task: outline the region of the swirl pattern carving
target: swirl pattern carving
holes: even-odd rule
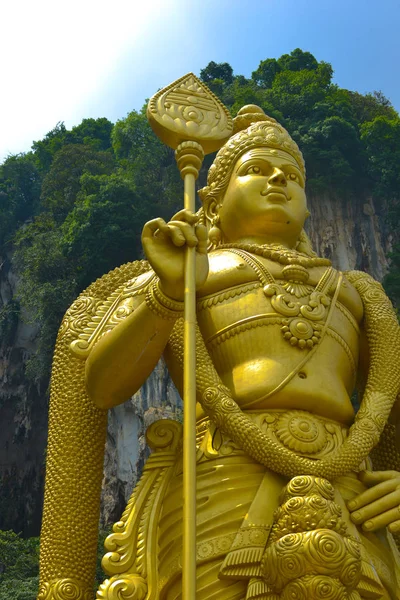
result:
[[[93,590],[85,586],[82,582],[72,578],[66,578],[62,579],[58,579],[51,582],[42,582],[39,587],[39,591],[37,600],[93,600]]]
[[[347,528],[341,517],[341,509],[334,501],[334,491],[332,485],[326,480],[309,476],[299,476],[292,479],[282,493],[282,505],[276,510],[274,525],[262,561],[263,577],[275,594],[282,599],[291,598],[318,598],[347,599],[360,597],[356,589],[361,577],[361,555],[359,543],[348,535]]]
[[[100,586],[96,596],[97,600],[144,600],[148,590],[146,582],[142,577],[136,575],[126,574],[122,577],[108,579],[102,584]]]

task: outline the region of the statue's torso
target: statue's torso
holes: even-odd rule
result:
[[[331,307],[326,306],[324,318],[312,321],[300,313],[296,316],[284,314],[289,311],[275,302],[277,296],[270,297],[264,293],[263,286],[257,273],[242,257],[227,250],[210,253],[210,273],[206,284],[198,295],[198,322],[214,364],[222,380],[231,390],[235,399],[244,410],[256,411],[262,409],[300,409],[344,423],[352,422],[353,414],[350,396],[354,387],[358,360],[359,340],[359,324],[362,318],[362,302],[356,290],[344,278],[335,305],[331,312],[329,326],[321,339],[312,336],[319,341],[311,347],[307,346],[302,349],[284,334],[297,326],[301,331],[311,327],[320,334]],[[306,312],[312,310],[310,304],[310,294],[326,271],[327,267],[314,267],[309,270],[308,286],[304,296],[298,297],[292,293],[289,299],[298,310],[303,306]],[[282,273],[284,265],[257,256],[278,284],[285,283]],[[328,295],[331,300],[339,279],[335,271]],[[294,370],[294,375],[287,383],[271,394]],[[304,365],[299,366],[316,345],[316,349]]]

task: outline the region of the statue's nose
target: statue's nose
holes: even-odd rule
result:
[[[275,167],[273,172],[268,179],[268,184],[270,185],[274,185],[287,186],[287,181],[286,177],[284,173],[281,169]]]

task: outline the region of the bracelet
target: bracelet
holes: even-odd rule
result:
[[[183,315],[184,302],[176,301],[166,296],[161,290],[159,286],[159,279],[155,278],[148,288],[145,299],[148,307],[152,312],[164,319],[171,320],[175,320]]]

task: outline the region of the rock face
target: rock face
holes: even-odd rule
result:
[[[152,374],[138,392],[129,401],[109,411],[107,439],[105,454],[101,517],[101,524],[105,526],[118,520],[139,477],[148,454],[145,437],[146,428],[159,418],[166,418],[182,420],[182,401],[169,375],[163,360],[161,359]]]
[[[37,535],[41,516],[44,475],[44,464],[47,435],[47,401],[46,388],[35,387],[26,380],[25,373],[26,360],[35,350],[36,327],[25,323],[18,315],[15,300],[17,280],[10,267],[10,260],[6,257],[2,262],[0,274],[0,319],[1,323],[0,352],[0,529],[6,530],[11,528],[26,535]]]
[[[27,325],[20,319],[8,320],[8,328],[3,328],[3,317],[10,314],[16,297],[17,281],[7,258],[1,267],[0,278],[0,390],[0,529],[14,529],[26,535],[39,534],[42,501],[47,423],[47,401],[46,384],[38,388],[29,384],[24,374],[26,360],[35,350],[35,328]],[[145,432],[148,425],[158,418],[182,418],[182,403],[161,360],[156,369],[140,391],[128,402],[110,411],[105,457],[101,523],[105,525],[118,519],[138,478],[147,455]],[[343,270],[358,268],[367,271],[380,281],[387,270],[386,256],[391,244],[385,220],[385,207],[377,204],[370,198],[363,198],[349,202],[329,195],[309,196],[309,208],[312,215],[307,229],[317,254],[331,259],[334,265]]]
[[[318,196],[308,195],[308,204],[311,215],[306,227],[314,248],[318,255],[329,258],[334,266],[342,270],[350,270],[355,269],[365,271],[381,282],[388,269],[387,253],[391,250],[391,239],[385,217],[386,206],[375,203],[371,197],[352,201],[345,201],[327,194]]]

